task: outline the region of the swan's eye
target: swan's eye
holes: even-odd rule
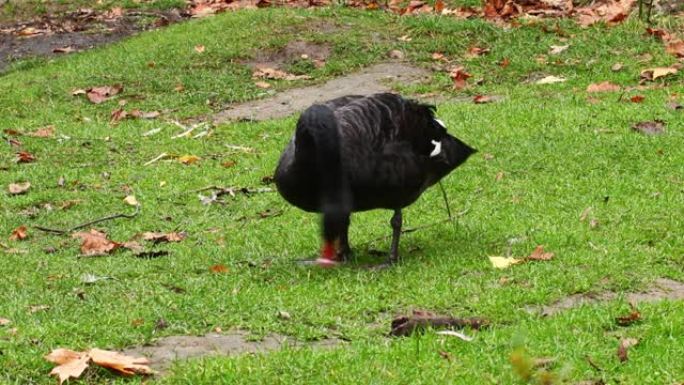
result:
[[[429,156],[432,157],[434,157],[440,154],[441,152],[441,147],[442,145],[441,141],[431,140],[431,142],[435,147],[432,151]]]

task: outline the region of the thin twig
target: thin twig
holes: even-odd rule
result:
[[[41,226],[33,226],[35,229],[46,232],[58,234],[66,234],[71,233],[79,229],[93,225],[97,223],[120,218],[124,218],[131,219],[135,217],[139,214],[140,210],[140,206],[138,204],[134,213],[132,214],[120,213],[111,215],[83,223],[66,230],[59,229],[55,229]]]

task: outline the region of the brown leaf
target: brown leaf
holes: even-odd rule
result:
[[[36,159],[34,155],[25,151],[21,151],[16,154],[16,162],[19,163],[30,163],[35,161]]]
[[[532,253],[527,257],[526,258],[527,260],[546,261],[551,260],[554,256],[555,254],[551,252],[544,252],[544,249],[542,245],[538,245]]]
[[[676,74],[678,71],[678,69],[673,67],[658,67],[656,68],[652,68],[646,69],[641,71],[640,76],[642,80],[652,81],[658,79],[658,78]]]
[[[499,64],[499,65],[501,68],[505,68],[509,66],[510,65],[510,61],[507,57],[503,58]]]
[[[666,52],[675,56],[679,58],[684,58],[684,40],[682,40],[676,39],[678,40],[673,40],[668,42],[666,45]]]
[[[476,104],[481,104],[490,103],[494,101],[494,100],[491,96],[481,95],[477,95],[473,97],[473,102]]]
[[[26,135],[33,137],[50,138],[54,136],[55,127],[53,125],[50,125],[40,128],[35,131],[29,133]]]
[[[179,242],[183,240],[187,235],[186,233],[182,232],[181,233],[175,232],[164,233],[154,232],[146,232],[142,234],[142,239],[146,241],[150,241],[154,243],[169,242]]]
[[[465,71],[464,67],[460,66],[454,68],[450,71],[449,75],[453,82],[453,89],[460,90],[465,88],[467,79],[473,76]]]
[[[23,194],[29,190],[31,186],[31,182],[23,182],[21,183],[13,183],[9,184],[8,189],[9,193],[12,195],[18,195]]]
[[[388,57],[392,59],[400,60],[404,59],[405,55],[402,51],[395,49],[394,50],[390,50],[387,54]]]
[[[658,120],[653,121],[646,121],[637,123],[631,127],[633,130],[643,134],[650,135],[656,135],[661,134],[665,132],[665,122]]]
[[[64,53],[66,54],[74,52],[76,50],[71,46],[64,46],[66,47],[61,47],[55,48],[51,51],[54,53]]]
[[[598,22],[603,21],[609,25],[613,25],[624,21],[630,13],[632,8],[636,2],[636,0],[609,0],[601,2],[595,2],[588,6],[577,8],[576,12],[579,24],[586,27]]]
[[[213,273],[228,273],[229,271],[229,269],[225,266],[221,264],[217,264],[210,267],[210,271]]]
[[[133,109],[129,114],[131,117],[141,119],[154,119],[160,116],[160,112],[156,111],[144,112],[138,109]]]
[[[605,81],[600,83],[591,84],[588,86],[586,91],[589,93],[604,92],[611,92],[620,91],[621,89],[622,88],[618,85],[609,82],[609,81]]]
[[[307,75],[296,75],[292,74],[276,69],[268,67],[259,68],[253,72],[252,77],[255,78],[262,78],[276,80],[285,80],[289,81],[294,80],[310,79],[311,77]]]
[[[491,51],[487,48],[483,48],[475,46],[471,46],[468,50],[466,56],[467,57],[471,57],[471,58],[483,55]]]
[[[13,241],[26,239],[28,237],[27,230],[27,226],[26,228],[25,224],[14,229],[11,233],[9,240]]]
[[[123,91],[123,85],[118,84],[111,86],[103,86],[90,88],[84,91],[86,95],[90,102],[95,104],[99,104],[109,99],[113,96],[118,94]],[[81,94],[81,90],[77,90],[72,93],[72,95],[76,95]]]
[[[672,35],[668,32],[662,29],[657,29],[649,27],[647,27],[646,30],[647,34],[655,37],[660,39],[664,41],[669,41],[672,37]]]
[[[641,95],[635,95],[630,98],[630,100],[631,102],[636,103],[641,103],[645,98],[645,96]]]
[[[228,160],[230,161],[226,161],[222,163],[221,162],[221,166],[225,168],[230,168],[236,165],[236,162],[234,161]]]
[[[59,382],[61,384],[70,378],[79,378],[88,365],[90,358],[86,353],[72,351],[67,349],[56,349],[44,357],[48,361],[59,365],[51,370],[50,375],[57,375]]]
[[[257,81],[253,84],[257,87],[263,89],[267,89],[271,87],[271,84],[267,82],[261,81]]]
[[[126,118],[129,114],[122,108],[118,108],[120,109],[113,110],[110,115],[110,122],[113,123],[117,123],[122,120]]]
[[[446,59],[445,55],[439,52],[434,52],[431,56],[432,60],[439,61],[445,61]]]
[[[625,362],[628,360],[628,356],[627,352],[629,348],[638,344],[639,340],[635,338],[624,338],[620,340],[617,352],[617,355],[620,361],[621,362]]]
[[[623,69],[623,64],[621,63],[615,63],[612,67],[611,65],[611,69],[613,72],[617,72]]]
[[[624,316],[617,317],[615,320],[618,325],[621,326],[629,326],[641,320],[641,316],[640,312],[635,309],[632,309],[632,310],[628,315]]]
[[[90,232],[80,232],[72,234],[72,238],[80,238],[82,242],[80,249],[83,256],[96,256],[105,255],[117,249],[122,244],[107,239],[106,234],[91,228]]]
[[[205,46],[203,45],[196,45],[194,48],[195,52],[199,53],[203,53],[205,50]]]
[[[103,350],[95,348],[88,351],[87,353],[95,364],[114,371],[125,376],[130,376],[136,374],[150,374],[154,373],[148,365],[150,361],[146,358],[142,357],[132,357],[116,352]]]

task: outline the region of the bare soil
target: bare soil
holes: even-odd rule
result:
[[[280,349],[286,346],[297,347],[333,348],[344,342],[338,339],[329,339],[307,342],[298,341],[286,336],[275,334],[271,334],[259,341],[251,341],[247,332],[238,331],[230,334],[208,334],[204,336],[173,336],[162,338],[152,345],[129,348],[122,353],[133,356],[143,356],[149,358],[153,369],[163,375],[166,369],[168,369],[173,361],[216,355],[229,356],[251,353],[262,353]]]
[[[634,304],[656,302],[664,300],[680,300],[684,299],[684,283],[664,278],[660,278],[655,281],[653,285],[646,290],[641,292],[620,294],[615,292],[584,293],[571,295],[560,300],[548,306],[534,307],[528,307],[527,310],[532,313],[538,313],[543,316],[549,316],[554,315],[564,310],[578,307],[584,305],[610,301],[622,297],[628,302]]]
[[[161,27],[181,20],[185,17],[177,10],[165,12],[153,12],[125,11],[122,15],[115,14],[100,13],[90,10],[83,10],[63,15],[42,17],[34,20],[8,25],[0,25],[0,73],[6,70],[13,61],[31,57],[47,57],[66,54],[57,52],[61,49],[66,49],[70,52],[75,52],[118,41],[126,37],[141,31]]]
[[[259,121],[271,119],[282,118],[303,110],[312,104],[351,94],[364,95],[391,91],[391,82],[412,83],[425,79],[431,74],[428,70],[398,62],[389,62],[375,65],[349,75],[333,79],[324,84],[300,88],[291,89],[277,94],[270,98],[232,105],[227,109],[216,114],[213,119],[217,124],[233,121]]]

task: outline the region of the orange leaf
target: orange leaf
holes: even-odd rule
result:
[[[217,264],[210,267],[210,271],[214,273],[225,273],[229,272],[229,269],[225,266],[221,264]]]
[[[547,261],[552,259],[555,253],[547,252],[545,254],[543,246],[539,245],[535,249],[526,259],[530,260],[543,261]]]
[[[611,92],[620,91],[621,87],[618,85],[613,84],[608,81],[606,81],[599,83],[591,84],[588,86],[586,91],[589,93],[604,92]]]
[[[501,62],[499,64],[500,67],[505,68],[510,64],[510,60],[507,58],[503,58]]]
[[[645,98],[645,96],[641,95],[635,95],[630,98],[631,102],[636,103],[641,103]]]
[[[445,7],[443,0],[436,0],[434,5],[434,9],[437,14],[441,14]]]
[[[146,358],[142,357],[132,357],[116,352],[103,350],[95,348],[88,351],[87,353],[95,364],[112,370],[126,376],[137,374],[150,374],[154,373],[148,365],[150,361]]]
[[[13,241],[18,240],[23,240],[27,238],[28,236],[27,231],[27,227],[24,225],[22,225],[13,230],[10,235],[9,240]]]
[[[200,157],[193,155],[185,155],[178,158],[178,161],[186,165],[190,165],[195,163],[201,159]]]
[[[667,52],[679,58],[684,58],[684,41],[682,40],[676,39],[678,40],[673,40],[667,43],[666,48],[666,52]]]
[[[94,256],[105,255],[117,249],[122,244],[107,239],[106,234],[100,232],[92,228],[89,232],[80,232],[72,234],[72,238],[79,238],[83,241],[80,249],[83,256]]]
[[[95,87],[85,90],[86,95],[89,100],[90,101],[95,104],[99,104],[107,100],[113,96],[123,91],[123,86],[116,84],[118,85],[108,86]],[[81,89],[71,94],[80,94]]]
[[[473,102],[476,104],[480,104],[489,103],[494,101],[492,97],[484,95],[477,95],[473,97]]]

